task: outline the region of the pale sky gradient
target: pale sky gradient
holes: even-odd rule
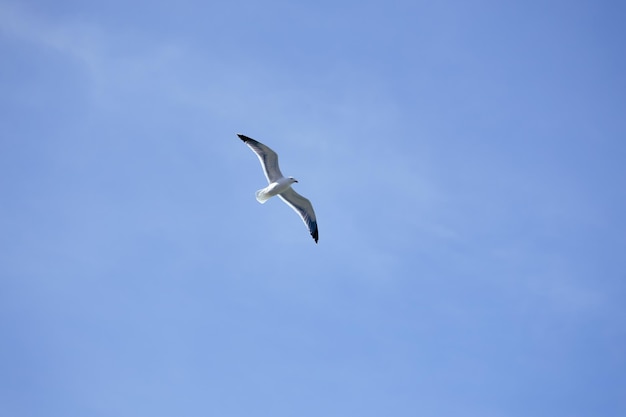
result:
[[[20,417],[115,416],[243,416],[620,417],[626,415],[626,105],[625,4],[612,1],[361,1],[97,2],[0,0],[0,415]],[[279,199],[258,205],[253,192],[267,184],[255,155],[235,136],[242,132],[279,152],[282,172],[300,180],[293,188],[313,201],[319,224],[319,245],[315,245],[299,217]]]

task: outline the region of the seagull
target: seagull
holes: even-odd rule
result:
[[[318,242],[318,229],[315,214],[311,202],[307,199],[299,194],[290,187],[294,183],[298,183],[298,181],[292,177],[284,177],[278,165],[278,155],[271,149],[265,145],[253,139],[241,134],[236,134],[257,156],[261,164],[269,184],[268,186],[256,192],[256,198],[259,203],[263,204],[272,197],[277,195],[299,215],[306,225],[311,235],[316,243]]]

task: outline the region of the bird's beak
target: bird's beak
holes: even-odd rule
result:
[[[297,182],[299,181],[294,179],[294,182],[297,183],[299,183]]]

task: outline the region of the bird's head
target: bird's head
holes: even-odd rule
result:
[[[299,183],[297,182],[299,181],[294,178],[293,177],[289,177],[290,182],[293,183]]]

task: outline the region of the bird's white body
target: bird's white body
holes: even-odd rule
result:
[[[263,204],[272,197],[282,193],[292,187],[290,186],[294,183],[298,181],[290,177],[282,177],[276,181],[271,183],[266,187],[257,191],[256,194],[256,198],[259,203]]]

